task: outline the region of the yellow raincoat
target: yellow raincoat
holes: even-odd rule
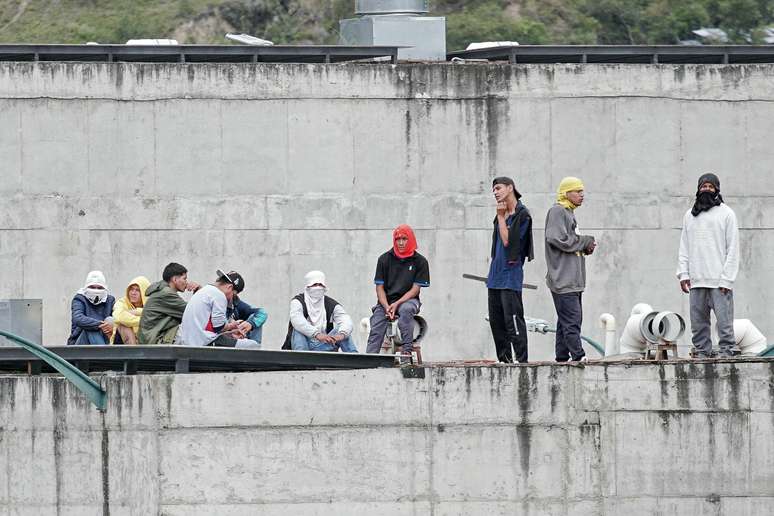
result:
[[[129,300],[129,296],[128,291],[131,286],[136,285],[140,288],[142,302],[144,307],[146,300],[146,291],[151,282],[145,276],[138,276],[131,281],[127,287],[125,292],[125,296],[117,300],[114,306],[113,313],[114,324],[130,327],[136,335],[139,329],[142,307],[135,307]],[[111,344],[115,336],[116,330],[111,340]]]

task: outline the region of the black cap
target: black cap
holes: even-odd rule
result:
[[[712,183],[718,193],[720,190],[720,181],[718,177],[713,173],[704,173],[699,179],[697,187],[697,191],[705,183]]]
[[[492,185],[493,187],[498,184],[509,185],[513,187],[514,194],[517,199],[520,199],[522,196],[516,188],[514,181],[510,177],[502,176],[501,177],[497,177],[493,179]]]
[[[238,293],[242,292],[244,288],[244,281],[242,277],[238,272],[232,271],[226,273],[219,269],[216,272],[218,280],[222,282],[226,282],[233,285],[235,291]]]

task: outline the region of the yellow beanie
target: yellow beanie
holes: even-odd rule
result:
[[[573,210],[577,207],[568,200],[565,194],[571,191],[577,191],[585,189],[583,182],[578,178],[569,176],[562,179],[557,190],[557,202],[566,208]]]

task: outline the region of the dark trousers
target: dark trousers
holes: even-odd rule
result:
[[[559,294],[551,292],[557,314],[557,322],[555,348],[556,362],[566,362],[571,358],[575,361],[579,360],[586,355],[581,344],[580,334],[582,321],[582,292]]]
[[[528,359],[528,340],[521,292],[507,289],[488,289],[488,301],[489,321],[495,345],[498,361],[512,364],[514,352],[519,363],[526,363]]]

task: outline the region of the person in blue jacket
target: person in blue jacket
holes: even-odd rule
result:
[[[263,324],[266,322],[268,315],[265,309],[258,307],[253,307],[246,302],[240,299],[238,295],[235,295],[232,302],[228,307],[227,312],[227,318],[230,320],[244,321],[250,324],[251,329],[245,334],[245,338],[252,340],[260,344],[262,340],[262,336]]]
[[[84,287],[78,290],[71,303],[71,333],[67,341],[67,345],[109,345],[114,329],[112,314],[116,298],[109,294],[104,274],[100,271],[91,271],[87,276]]]

